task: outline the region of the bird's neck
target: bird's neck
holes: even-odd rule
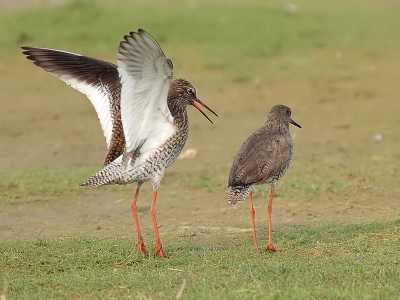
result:
[[[186,105],[182,105],[182,101],[175,98],[169,98],[167,102],[168,106],[169,109],[171,114],[174,119],[174,124],[179,128],[187,128],[188,126],[188,117],[186,107]]]
[[[267,122],[263,125],[277,132],[280,132],[285,133],[289,132],[289,130],[288,126],[276,124],[275,122]]]

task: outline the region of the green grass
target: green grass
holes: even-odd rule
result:
[[[379,182],[384,181],[391,182],[398,177],[395,166],[393,170],[373,170],[367,174],[362,170],[358,169],[348,172],[320,174],[312,164],[294,168],[292,167],[277,186],[275,193],[276,197],[282,196],[292,198],[298,198],[312,200],[319,200],[328,197],[332,199],[348,199],[357,194],[357,198],[366,193],[379,193],[380,189]],[[85,194],[86,189],[80,187],[80,183],[94,174],[98,170],[94,168],[81,168],[35,168],[17,172],[5,171],[0,172],[0,202],[7,203],[35,202],[52,199],[56,197],[77,196]],[[176,190],[184,189],[194,193],[215,194],[224,198],[227,190],[226,185],[228,170],[224,168],[216,168],[211,171],[206,169],[202,170],[193,170],[184,176],[179,172],[173,172],[167,171],[162,183],[162,192],[169,195],[172,190],[173,195]],[[256,185],[253,190],[254,197],[266,198],[269,194],[269,185]],[[110,191],[117,192],[130,191],[134,188],[130,185],[125,186],[110,186],[102,187],[101,191]],[[151,184],[146,184],[141,188],[150,192]],[[368,182],[364,181],[367,176]]]
[[[279,229],[275,233],[275,244],[284,251],[276,253],[267,253],[261,250],[256,252],[252,247],[251,236],[247,242],[240,245],[200,247],[193,245],[189,242],[167,245],[165,249],[170,255],[169,259],[163,260],[154,257],[142,258],[133,246],[134,241],[120,238],[110,239],[98,239],[80,236],[48,240],[39,238],[33,241],[0,241],[1,260],[0,265],[0,282],[9,284],[7,295],[10,299],[162,299],[174,299],[185,279],[187,283],[182,295],[182,299],[396,299],[400,296],[400,220],[388,223],[374,223],[342,226],[331,224],[322,226]]]
[[[83,190],[80,188],[79,183],[83,182],[92,172],[87,169],[65,169],[37,168],[35,169],[28,169],[18,172],[12,172],[6,171],[0,172],[0,199],[3,203],[10,202],[22,202],[39,201],[44,198],[69,195],[78,193]]]
[[[104,57],[115,61],[117,46],[125,34],[140,27],[149,31],[160,43],[168,55],[179,67],[179,71],[186,65],[193,70],[206,70],[216,72],[214,80],[221,76],[221,72],[230,74],[227,79],[233,82],[249,81],[256,75],[276,78],[282,76],[305,76],[302,68],[290,74],[284,72],[288,66],[308,60],[306,53],[321,49],[343,50],[360,49],[369,55],[382,55],[384,50],[396,49],[400,44],[397,28],[399,13],[388,6],[371,5],[357,5],[349,3],[319,5],[315,2],[300,3],[298,13],[288,13],[284,5],[273,2],[256,1],[249,4],[235,4],[224,3],[217,5],[206,2],[193,5],[182,2],[164,4],[156,2],[150,4],[118,5],[109,6],[92,1],[74,1],[62,7],[37,8],[0,14],[0,51],[7,53],[18,53],[20,46],[30,45],[61,49]],[[315,57],[306,63],[333,69],[345,67],[341,63]]]
[[[30,168],[23,171],[14,172],[10,171],[4,171],[0,172],[0,201],[3,203],[9,203],[39,201],[56,197],[75,196],[84,194],[85,189],[80,186],[81,183],[95,173],[98,169],[86,168]],[[198,171],[190,174],[182,179],[179,173],[168,173],[163,180],[163,185],[171,187],[172,190],[181,188],[199,190],[206,192],[225,191],[226,187],[219,183],[221,181],[219,177],[223,176],[222,171],[216,174],[206,173],[202,171]],[[132,186],[110,186],[102,187],[102,190],[115,191],[131,190]],[[142,189],[147,190],[151,190],[151,184],[146,184]]]
[[[338,2],[298,1],[299,11],[294,14],[288,13],[282,3],[260,1],[214,4],[210,1],[199,1],[194,5],[179,1],[131,5],[109,5],[92,1],[74,1],[64,6],[0,12],[0,67],[4,74],[15,73],[14,64],[26,67],[13,78],[0,84],[4,91],[25,91],[19,80],[33,80],[22,73],[31,67],[20,54],[20,46],[28,45],[55,48],[97,57],[115,62],[118,43],[128,31],[144,28],[156,38],[175,65],[175,75],[200,76],[203,85],[232,83],[226,90],[242,84],[247,89],[254,88],[246,84],[258,76],[274,80],[285,78],[305,79],[316,85],[326,98],[327,91],[318,83],[330,84],[340,71],[363,78],[381,74],[365,73],[363,63],[375,62],[400,48],[398,25],[399,12],[393,7],[366,2]],[[275,254],[252,250],[251,235],[241,244],[198,246],[188,241],[180,244],[174,240],[163,245],[170,256],[167,261],[152,257],[142,258],[134,246],[135,240],[120,238],[106,239],[78,236],[28,241],[0,241],[0,286],[8,286],[7,299],[174,299],[185,279],[187,283],[181,299],[400,299],[399,245],[400,221],[386,223],[367,223],[343,226],[332,224],[320,226],[281,228],[274,230],[275,245],[284,251]],[[383,197],[395,197],[399,173],[397,144],[393,143],[391,153],[382,153],[385,143],[373,152],[367,143],[361,144],[372,152],[354,154],[347,166],[337,163],[343,154],[326,153],[325,140],[312,132],[313,127],[297,118],[309,135],[315,135],[322,150],[297,152],[291,169],[277,186],[276,195],[301,201],[319,200],[323,203],[339,200],[366,199],[377,201]],[[95,172],[97,168],[38,168],[15,172],[13,168],[0,172],[0,204],[49,201],[76,196],[84,201],[86,193],[78,184]],[[222,162],[198,160],[208,164],[189,169],[190,163],[168,170],[161,186],[163,199],[178,198],[180,189],[186,189],[183,198],[189,195],[199,202],[205,197],[226,202],[226,182],[231,158],[224,157]],[[247,112],[243,106],[228,108],[232,94],[218,94],[212,101],[225,108],[220,114],[219,122]],[[352,64],[334,59],[335,51],[356,54],[357,61]],[[257,186],[254,191],[255,197],[266,198],[269,192],[267,186]],[[370,162],[374,152],[387,156],[387,161]],[[191,127],[192,139],[207,129]],[[98,193],[109,190],[122,191],[123,186],[99,188]],[[47,94],[50,88],[42,86],[33,91]],[[277,100],[267,94],[264,107]],[[143,196],[152,193],[150,184],[145,184]],[[126,199],[132,197],[133,186],[128,186]],[[363,113],[357,110],[353,115],[356,121]],[[214,155],[210,146],[202,155]],[[349,92],[360,87],[348,85]],[[330,140],[343,139],[343,133]],[[347,102],[338,95],[334,100]],[[18,102],[19,94],[10,100]],[[386,115],[378,109],[377,116]],[[379,107],[390,106],[376,102]],[[378,93],[376,98],[387,99]],[[332,127],[328,122],[327,135]],[[294,142],[301,145],[300,138]],[[255,119],[257,114],[248,114]]]

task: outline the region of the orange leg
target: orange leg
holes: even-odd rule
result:
[[[138,242],[139,250],[142,255],[143,256],[148,253],[143,241],[140,228],[139,223],[137,216],[137,209],[136,202],[138,197],[139,191],[140,190],[139,187],[136,190],[135,195],[133,201],[131,205],[131,209],[134,221],[135,224],[138,237]]]
[[[167,257],[164,251],[163,251],[160,239],[157,225],[155,215],[156,214],[155,210],[157,194],[157,191],[154,191],[153,193],[151,209],[150,208],[150,212],[153,224],[155,234],[156,238],[156,247],[155,245],[156,252],[155,254],[161,256],[159,257],[165,258]]]
[[[253,232],[254,245],[255,249],[258,249],[256,234],[255,219],[254,221],[255,211],[253,205],[252,192],[250,192],[250,213],[252,226]]]
[[[272,208],[272,202],[274,195],[274,188],[271,188],[269,201],[268,206],[268,235],[269,241],[266,247],[266,250],[277,251],[279,251],[273,246],[272,239],[272,224],[271,220]]]

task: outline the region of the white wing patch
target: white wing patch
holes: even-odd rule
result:
[[[107,90],[105,86],[95,86],[87,84],[74,78],[66,78],[66,76],[60,76],[54,75],[68,84],[73,88],[87,96],[88,99],[90,100],[96,111],[105,137],[106,138],[107,150],[109,147],[112,135],[112,125],[110,103],[110,91]]]
[[[143,30],[125,37],[125,41],[121,42],[118,52],[118,59],[117,63],[122,85],[121,96],[121,115],[124,131],[126,143],[126,152],[130,152],[134,150],[145,141],[141,149],[141,153],[149,151],[160,146],[169,137],[176,131],[172,124],[173,118],[167,106],[167,98],[169,89],[172,79],[172,66],[168,61],[160,47],[154,39]]]
[[[88,97],[95,109],[99,118],[107,144],[108,149],[112,138],[113,123],[111,105],[117,101],[112,97],[119,97],[119,78],[116,66],[110,63],[78,54],[70,52],[46,48],[26,47],[21,48],[27,51],[22,52],[27,55],[27,59],[34,61],[34,64],[53,75]],[[117,89],[111,92],[110,88]],[[102,80],[108,81],[103,83]]]

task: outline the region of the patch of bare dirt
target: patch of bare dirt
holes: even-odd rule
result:
[[[243,140],[263,123],[271,106],[282,102],[292,108],[294,119],[304,128],[294,129],[296,153],[288,176],[306,177],[314,172],[316,178],[321,178],[321,188],[329,184],[330,178],[339,178],[359,183],[355,189],[343,194],[322,192],[318,198],[305,195],[275,197],[273,211],[273,223],[275,228],[331,222],[340,223],[353,223],[400,218],[398,177],[396,172],[400,157],[400,104],[398,100],[400,93],[400,56],[370,57],[353,54],[346,61],[351,66],[334,74],[320,70],[318,79],[289,79],[251,83],[229,84],[216,88],[207,86],[199,74],[198,91],[200,98],[221,115],[212,127],[200,114],[190,109],[191,127],[187,148],[197,149],[196,158],[176,161],[168,170],[159,192],[157,207],[157,217],[162,238],[168,241],[192,240],[197,244],[228,244],[252,239],[248,202],[232,206],[227,204],[225,186],[232,159]],[[77,92],[25,60],[21,55],[14,60],[12,69],[9,62],[1,61],[0,68],[9,72],[0,72],[0,94],[2,105],[0,112],[0,168],[11,172],[38,167],[67,168],[85,166],[101,166],[106,149],[100,126],[89,101]],[[119,192],[106,188],[85,191],[78,196],[52,197],[36,202],[0,203],[0,239],[47,237],[75,234],[85,234],[97,236],[119,236],[137,239],[130,210],[130,203],[135,187]],[[211,172],[220,172],[217,192],[209,192],[205,189],[181,188],[180,182],[194,173]],[[139,216],[146,243],[154,239],[149,211],[152,192],[148,183],[142,190],[138,202]],[[256,220],[260,236],[265,234],[267,198],[259,196],[255,200]],[[277,186],[277,191],[286,187],[285,177]],[[311,183],[305,182],[304,189],[308,188]]]

